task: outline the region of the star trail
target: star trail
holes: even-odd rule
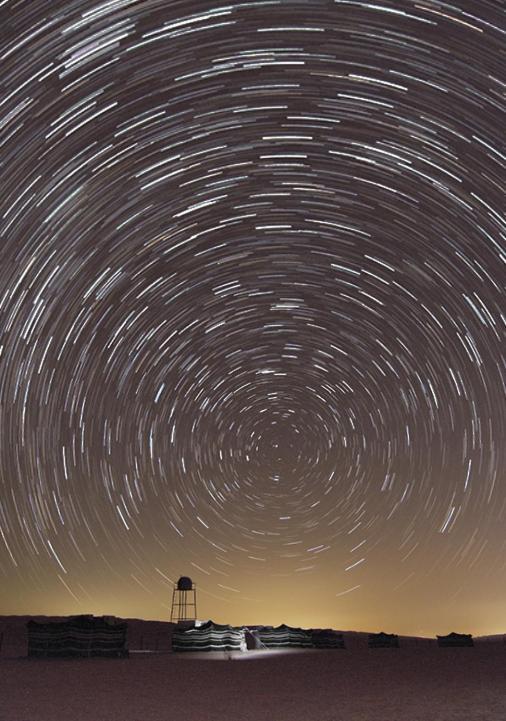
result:
[[[5,0],[0,3],[0,237],[0,613],[108,613],[166,619],[173,580],[185,573],[196,581],[202,615],[224,622],[280,622],[432,633],[437,630],[504,631],[503,599],[506,591],[505,218],[504,92],[505,7],[501,1],[425,0],[263,0],[247,2],[139,0]]]

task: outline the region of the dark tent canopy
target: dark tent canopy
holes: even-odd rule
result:
[[[437,636],[438,646],[443,647],[470,647],[474,646],[473,639],[471,634],[460,634],[453,632],[445,636]]]
[[[373,633],[369,634],[368,639],[368,644],[369,648],[399,648],[399,642],[397,634],[389,634],[382,632],[377,633]]]
[[[344,635],[331,629],[313,629],[311,632],[312,643],[315,648],[326,649],[326,648],[345,649]]]

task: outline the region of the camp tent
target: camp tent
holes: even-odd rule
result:
[[[473,639],[471,634],[460,634],[453,632],[445,636],[437,636],[438,646],[443,647],[470,647],[474,646]]]
[[[313,629],[311,632],[312,645],[316,648],[325,649],[331,648],[336,649],[344,649],[345,647],[344,637],[342,633],[339,633],[331,629]]]
[[[283,624],[278,627],[261,627],[257,628],[260,641],[266,648],[276,648],[311,647],[313,644],[311,631],[299,628],[294,628]]]
[[[172,635],[172,649],[177,652],[194,651],[246,651],[246,645],[245,631],[241,628],[217,624],[212,621],[205,622],[207,623],[190,628],[183,626],[175,625]]]
[[[126,644],[127,623],[113,617],[95,617],[91,615],[81,615],[62,620],[48,621],[29,620],[27,624],[28,638],[28,655],[32,657],[123,657],[128,656]]]
[[[399,642],[397,634],[390,634],[382,632],[377,633],[373,633],[369,634],[368,639],[368,644],[369,648],[399,648]]]

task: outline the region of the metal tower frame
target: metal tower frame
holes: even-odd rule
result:
[[[192,583],[191,588],[181,587],[181,584],[179,583],[174,585],[172,599],[171,616],[170,621],[177,623],[181,621],[193,621],[197,619],[196,585]]]

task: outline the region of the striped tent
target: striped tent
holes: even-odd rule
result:
[[[368,644],[369,648],[399,648],[399,642],[397,634],[389,634],[382,632],[377,633],[373,633],[369,634],[368,639]]]
[[[95,617],[91,615],[83,615],[57,621],[43,621],[31,620],[27,622],[28,638],[28,656],[45,658],[60,657],[125,657],[129,655],[126,646],[127,623],[112,617]]]
[[[229,625],[222,625],[209,621],[204,624],[190,628],[177,625],[174,628],[172,635],[172,648],[175,652],[198,651],[246,651],[246,645],[245,631],[241,628],[233,627]]]
[[[438,646],[443,647],[470,647],[474,646],[473,638],[471,634],[460,634],[453,632],[445,636],[437,636]]]
[[[313,629],[311,632],[312,644],[315,648],[326,649],[332,648],[333,649],[344,649],[345,647],[344,637],[342,633],[339,633],[331,629]]]
[[[267,648],[288,648],[299,647],[303,648],[312,647],[312,634],[310,630],[295,628],[283,624],[278,627],[262,627],[258,628],[258,636],[261,643]]]

